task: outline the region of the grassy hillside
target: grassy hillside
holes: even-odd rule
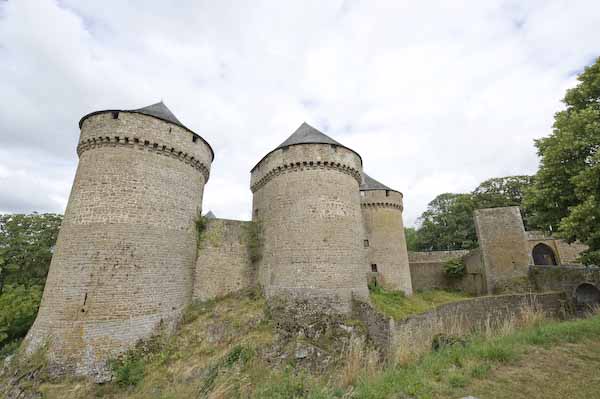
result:
[[[329,329],[315,339],[299,334],[292,337],[278,333],[265,310],[265,300],[253,293],[196,305],[190,308],[177,335],[170,338],[159,337],[137,348],[113,364],[115,379],[109,383],[98,385],[82,379],[51,380],[43,373],[43,355],[25,364],[16,364],[0,373],[0,392],[16,377],[22,377],[18,384],[27,394],[20,398],[41,397],[26,395],[36,392],[49,399],[78,399],[99,397],[120,399],[231,398],[358,398],[458,398],[469,394],[485,398],[580,398],[595,397],[600,388],[600,315],[580,320],[561,322],[544,320],[539,314],[533,314],[526,320],[498,331],[468,336],[433,352],[423,353],[409,360],[392,359],[383,365],[376,352],[363,341],[363,327],[355,321],[347,320],[342,331],[351,331],[346,335]]]

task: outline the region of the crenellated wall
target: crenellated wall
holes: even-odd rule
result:
[[[209,219],[199,241],[198,252],[194,274],[194,280],[193,299],[203,301],[218,298],[237,291],[254,286],[256,282],[256,274],[249,251],[248,241],[252,239],[250,227],[251,222],[221,219]]]
[[[193,271],[196,257],[196,233],[194,220],[201,210],[203,190],[208,177],[213,155],[209,146],[194,133],[178,125],[140,113],[123,111],[115,113],[110,111],[91,114],[82,120],[80,141],[77,150],[80,159],[37,318],[25,341],[25,346],[30,353],[47,342],[49,361],[55,371],[106,378],[106,362],[141,339],[150,336],[160,328],[172,328],[191,299]]]

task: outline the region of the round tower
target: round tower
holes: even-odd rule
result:
[[[360,187],[362,213],[366,232],[366,239],[363,244],[368,250],[368,272],[377,272],[384,285],[391,289],[400,290],[408,295],[412,295],[412,287],[408,256],[402,215],[403,209],[403,194],[384,185],[364,174],[362,183]]]
[[[180,122],[162,102],[141,109],[99,111],[84,116],[79,123],[81,131],[78,147],[79,163],[49,272],[38,316],[26,339],[26,348],[30,352],[47,343],[50,364],[58,371],[103,378],[107,360],[122,352],[139,340],[150,336],[160,329],[171,329],[190,300],[197,243],[195,219],[200,214],[204,187],[207,181],[214,154],[207,142]]]
[[[259,222],[262,230],[264,246],[259,269],[259,280],[268,298],[279,297],[302,300],[343,313],[349,312],[351,295],[367,298],[368,292],[364,270],[365,258],[362,243],[364,232],[361,219],[359,187],[363,162],[358,154],[305,123],[303,123],[286,141],[265,156],[251,171],[251,189],[253,193],[253,220]]]

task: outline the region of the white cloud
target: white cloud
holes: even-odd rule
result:
[[[304,119],[362,154],[366,171],[373,177],[405,193],[405,220],[410,226],[432,198],[443,191],[468,191],[487,178],[511,174],[533,173],[538,165],[532,139],[548,134],[565,89],[574,84],[574,74],[599,55],[596,38],[600,36],[600,5],[594,1],[468,1],[407,3],[392,1],[273,1],[237,2],[181,1],[168,6],[162,1],[84,1],[20,0],[0,3],[0,185],[0,211],[64,211],[76,162],[77,122],[81,116],[96,109],[142,107],[163,98],[181,121],[208,140],[217,154],[203,205],[221,217],[249,218],[250,210],[249,170],[263,155],[284,140]]]

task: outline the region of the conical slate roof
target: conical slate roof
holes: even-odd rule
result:
[[[209,148],[211,152],[212,160],[214,160],[214,152],[210,144],[199,135],[181,123],[178,119],[164,103],[161,100],[160,102],[144,107],[138,109],[128,110],[123,110],[115,109],[96,111],[88,114],[82,117],[79,122],[80,129],[83,123],[88,117],[99,114],[109,112],[124,112],[144,114],[176,125],[188,131],[202,140]]]
[[[211,211],[210,210],[203,216],[207,219],[216,219],[216,218],[215,214]]]
[[[276,148],[282,148],[298,144],[307,144],[311,143],[324,144],[332,144],[341,146],[341,144],[305,122],[303,122],[301,126],[287,139],[280,145]]]
[[[138,109],[131,111],[155,117],[172,123],[177,125],[184,126],[175,116],[165,104],[161,101],[162,102],[157,103]]]
[[[360,186],[360,190],[362,191],[377,190],[383,190],[396,191],[372,178],[365,173],[363,171],[363,182]]]
[[[362,157],[355,151],[347,147],[333,139],[317,129],[304,122],[303,122],[298,129],[282,143],[274,149],[268,153],[254,166],[253,170],[269,155],[276,150],[295,145],[306,144],[329,144],[339,146],[347,149],[353,152],[358,156],[362,164]]]

